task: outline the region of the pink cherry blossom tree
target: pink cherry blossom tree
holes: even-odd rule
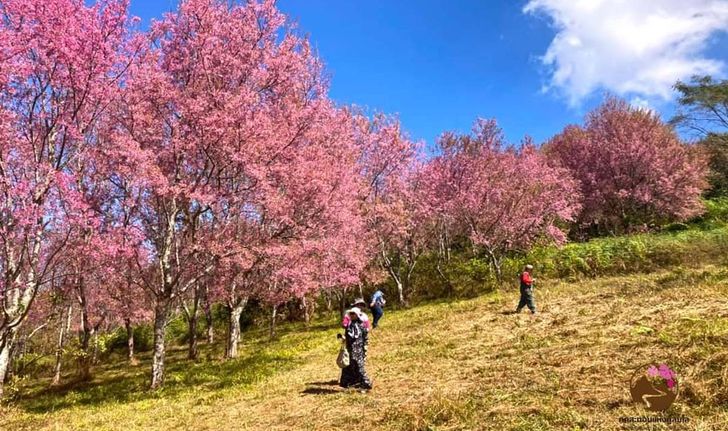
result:
[[[505,146],[501,131],[493,120],[477,120],[471,135],[446,134],[438,141],[443,153],[430,161],[424,172],[423,186],[430,197],[430,211],[434,218],[433,224],[448,231],[451,236],[467,239],[476,254],[482,251],[488,256],[497,276],[501,276],[500,268],[503,256],[509,252],[527,249],[539,241],[564,242],[566,237],[559,223],[572,221],[579,207],[576,184],[564,169],[549,166],[545,157],[526,139],[519,148]]]
[[[155,298],[155,335],[151,387],[161,387],[164,376],[164,333],[171,311],[185,293],[220,268],[235,294],[228,296],[231,306],[238,307],[262,275],[296,281],[285,285],[292,289],[307,286],[310,264],[292,269],[279,264],[281,255],[306,255],[313,246],[328,238],[329,220],[338,205],[351,205],[355,152],[345,116],[328,101],[320,64],[306,41],[294,34],[272,1],[251,2],[241,7],[217,0],[190,0],[181,2],[178,10],[152,26],[149,51],[132,67],[119,117],[122,125],[114,138],[118,150],[126,154],[125,180],[119,183],[122,192],[141,187],[136,216],[156,270],[142,281]]]
[[[584,127],[569,126],[545,145],[545,151],[556,164],[567,168],[578,181],[583,199],[583,208],[578,218],[579,228],[584,232],[590,231],[595,234],[617,234],[649,225],[690,218],[701,211],[700,194],[706,187],[706,161],[696,151],[682,143],[674,131],[662,122],[654,112],[630,107],[625,101],[611,98],[588,115]]]
[[[0,396],[9,358],[9,351],[15,335],[31,308],[39,288],[49,282],[49,276],[68,244],[68,238],[80,231],[92,231],[99,226],[77,186],[90,148],[97,144],[92,134],[99,118],[118,94],[118,84],[124,68],[126,1],[105,0],[88,7],[82,0],[3,0],[0,4],[3,19],[0,23],[0,155],[0,247],[3,257],[0,261],[0,302],[3,306],[0,312]]]
[[[293,143],[284,138],[285,155],[261,161],[261,168],[271,172],[259,181],[257,193],[248,195],[218,212],[210,235],[235,239],[239,252],[216,270],[217,295],[227,307],[230,316],[226,355],[230,358],[237,356],[237,344],[240,334],[239,319],[249,299],[254,297],[273,306],[294,298],[301,299],[328,283],[350,283],[365,262],[363,248],[353,243],[363,230],[358,199],[360,184],[356,169],[357,149],[353,140],[351,119],[347,112],[335,108],[322,100],[304,121],[310,121]]]
[[[416,194],[416,172],[419,146],[405,137],[397,120],[383,115],[376,115],[371,121],[362,116],[358,117],[359,137],[361,156],[359,161],[364,187],[364,212],[373,245],[371,252],[394,281],[400,303],[405,304],[405,292],[409,287],[410,279],[418,260],[424,249],[424,232],[421,218],[416,216],[416,198],[427,198]]]

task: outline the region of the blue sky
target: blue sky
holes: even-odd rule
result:
[[[654,0],[652,7],[627,0],[612,0],[600,10],[602,1],[564,0],[396,0],[344,1],[324,0],[279,0],[278,7],[297,23],[300,32],[307,34],[325,63],[331,78],[330,94],[338,103],[359,105],[372,110],[398,115],[411,137],[431,144],[445,130],[468,131],[476,117],[496,118],[510,141],[517,142],[527,133],[539,142],[560,131],[566,124],[580,122],[585,112],[594,107],[606,92],[617,93],[637,105],[645,105],[669,117],[673,111],[669,86],[676,80],[697,73],[724,74],[723,60],[727,58],[728,1],[724,0],[695,0],[687,6],[682,0]],[[131,12],[145,22],[175,8],[175,0],[142,1],[131,0]],[[624,27],[615,32],[615,23]]]

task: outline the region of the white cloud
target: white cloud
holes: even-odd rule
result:
[[[578,105],[581,100],[599,90],[606,90],[624,96],[638,97],[645,102],[649,99],[672,99],[672,87],[677,79],[686,79],[695,74],[721,75],[726,68],[723,61],[706,57],[705,52],[712,35],[728,30],[728,0],[530,0],[522,11],[529,14],[547,14],[557,32],[542,60],[550,69],[550,80],[545,89],[562,91],[572,105]]]
[[[635,108],[640,109],[647,111],[653,111],[654,113],[654,110],[651,106],[649,100],[646,99],[638,96],[635,96],[631,98],[629,102],[631,106]]]

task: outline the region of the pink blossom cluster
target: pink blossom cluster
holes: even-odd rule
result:
[[[584,126],[569,126],[545,145],[545,152],[554,163],[567,169],[577,181],[583,207],[578,217],[578,224],[583,230],[599,233],[620,233],[674,220],[685,220],[700,213],[702,209],[700,195],[706,187],[706,161],[696,150],[682,143],[674,131],[651,112],[630,107],[626,102],[609,98],[604,104],[588,115]]]
[[[439,142],[443,153],[429,162],[423,171],[422,185],[430,198],[427,202],[433,225],[453,237],[466,238],[473,246],[482,250],[489,256],[493,265],[498,269],[502,258],[507,252],[527,249],[539,241],[565,242],[564,222],[574,221],[580,207],[580,196],[575,182],[565,169],[552,166],[527,138],[519,148],[505,145],[502,132],[494,120],[481,120],[476,121],[471,135],[444,134]]]
[[[662,379],[670,390],[674,390],[676,386],[676,381],[677,377],[675,373],[665,364],[661,364],[657,366],[652,365],[648,368],[646,373],[648,377],[653,378],[658,378]]]

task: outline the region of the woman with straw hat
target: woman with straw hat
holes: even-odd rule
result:
[[[368,343],[368,330],[363,327],[363,318],[364,314],[359,307],[353,307],[346,312],[349,317],[350,322],[346,328],[345,335],[346,348],[349,354],[349,365],[342,369],[339,385],[345,388],[355,388],[363,390],[368,390],[372,388],[372,384],[366,372],[365,367]]]
[[[362,311],[361,318],[363,327],[368,331],[371,329],[371,323],[367,314]],[[363,298],[358,298],[351,304],[350,309],[355,307],[361,310],[366,307],[366,303]],[[347,329],[351,321],[348,313],[344,313],[341,324],[344,329]]]

